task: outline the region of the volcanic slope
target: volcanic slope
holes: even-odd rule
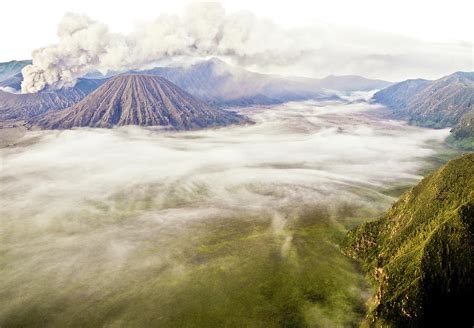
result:
[[[112,78],[92,93],[76,104],[60,112],[48,113],[33,120],[29,123],[48,129],[66,129],[76,127],[92,127],[109,128],[115,126],[133,125],[152,126],[163,126],[177,130],[188,130],[249,122],[247,118],[232,112],[215,108],[189,94],[166,79],[156,76],[132,74],[134,75],[122,75]]]

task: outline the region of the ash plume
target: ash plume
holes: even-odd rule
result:
[[[288,62],[296,59],[307,51],[303,38],[310,37],[303,34],[298,34],[299,38],[289,31],[267,20],[261,20],[249,12],[226,13],[221,4],[214,3],[188,5],[183,15],[162,15],[152,22],[140,25],[131,33],[127,35],[112,33],[107,26],[84,15],[67,13],[57,28],[59,40],[56,44],[35,50],[33,54],[33,64],[23,68],[22,93],[32,93],[40,91],[47,87],[58,88],[73,85],[78,77],[95,70],[102,72],[113,70],[119,71],[138,68],[161,59],[179,56],[226,56],[241,61],[254,63],[265,60],[276,64]]]
[[[300,27],[285,28],[268,19],[262,19],[247,11],[228,13],[220,3],[198,3],[189,5],[181,15],[160,15],[155,20],[137,25],[133,31],[126,35],[112,32],[107,25],[83,15],[67,13],[58,26],[58,43],[32,51],[33,64],[25,67],[23,72],[22,93],[33,93],[48,88],[58,88],[74,85],[77,78],[91,72],[122,71],[150,67],[159,63],[180,62],[213,56],[222,58],[249,69],[263,73],[322,77],[332,74],[343,75],[352,74],[395,81],[410,78],[438,78],[456,71],[472,71],[472,43],[434,43],[403,36],[351,27],[334,26],[316,22]]]

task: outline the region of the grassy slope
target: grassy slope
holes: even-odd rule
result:
[[[474,154],[472,153],[451,161],[407,192],[394,205],[384,217],[377,221],[364,224],[349,233],[346,240],[345,251],[350,256],[361,259],[377,287],[369,315],[370,325],[380,325],[384,322],[396,326],[425,326],[445,320],[452,323],[457,322],[470,327],[474,319],[470,312],[469,305],[473,298],[474,268]]]

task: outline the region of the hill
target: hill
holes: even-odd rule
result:
[[[164,78],[154,76],[153,75],[122,75],[111,78],[104,84],[77,104],[60,112],[48,113],[30,121],[30,124],[49,129],[66,129],[74,127],[96,127],[109,128],[114,126],[131,125],[156,126],[163,126],[178,130],[186,130],[248,122],[247,119],[235,113],[215,108],[192,96]]]
[[[474,154],[470,153],[450,162],[423,180],[416,186],[404,194],[393,206],[384,217],[374,222],[364,224],[349,233],[346,240],[345,253],[363,261],[365,267],[370,274],[377,288],[370,311],[369,318],[373,325],[385,323],[398,327],[416,327],[443,326],[473,327],[474,319],[471,306],[474,295]]]
[[[469,126],[470,118],[474,117],[474,72],[457,72],[434,81],[422,80],[409,80],[395,84],[376,93],[373,99],[377,102],[384,104],[391,109],[392,115],[396,118],[408,120],[410,123],[422,126],[437,128],[454,127],[453,133],[453,138],[457,140],[464,139],[467,149],[474,149],[474,142],[469,143],[469,138],[474,138],[473,130]]]
[[[79,79],[74,87],[55,90],[46,90],[41,92],[25,94],[0,91],[0,120],[10,120],[27,119],[44,113],[51,110],[57,110],[66,108],[75,104],[81,100],[92,91],[105,82],[105,80],[97,79]]]
[[[22,68],[26,66],[27,65],[31,64],[31,60],[27,60],[19,61],[14,60],[12,61],[0,63],[0,81],[2,81],[11,77],[21,72]]]

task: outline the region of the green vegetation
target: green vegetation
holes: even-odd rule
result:
[[[474,293],[474,154],[470,153],[451,161],[404,194],[380,220],[363,224],[348,234],[345,241],[344,252],[350,256],[361,260],[377,289],[369,309],[368,322],[371,326],[391,325],[399,327],[439,326],[443,323],[457,324],[461,327],[471,327],[474,322],[471,306]]]
[[[471,137],[457,138],[451,134],[447,139],[447,143],[457,148],[458,148],[469,151],[473,151],[474,149],[474,137]]]
[[[447,163],[454,158],[461,156],[465,151],[456,147],[449,146],[448,144],[444,143],[440,145],[434,142],[429,145],[435,151],[433,155],[424,158],[424,165],[418,173],[421,176],[425,177],[432,173],[439,168]],[[406,191],[412,187],[413,187],[413,183],[405,190]],[[400,195],[396,195],[396,198],[401,197],[402,193],[398,194]]]
[[[452,135],[448,139],[448,143],[449,143],[459,148],[467,150],[474,150],[474,109],[465,114],[461,119],[459,123],[454,127],[452,131]]]
[[[378,183],[337,183],[337,191],[325,197],[293,197],[305,193],[313,196],[313,188],[298,190],[298,185],[291,183],[280,188],[277,182],[269,184],[253,183],[230,185],[213,180],[190,179],[185,175],[166,171],[166,179],[134,180],[133,175],[124,179],[124,188],[108,182],[110,162],[125,158],[113,151],[90,171],[88,161],[66,166],[67,175],[59,174],[55,185],[52,171],[61,166],[31,172],[31,155],[26,156],[26,172],[5,177],[15,182],[17,198],[12,198],[5,192],[6,199],[14,199],[19,205],[6,213],[0,239],[0,327],[324,327],[358,327],[366,313],[366,301],[371,293],[360,264],[342,253],[340,247],[347,231],[370,218],[375,219],[413,182],[411,175],[394,185],[386,181]],[[410,168],[439,165],[452,155],[427,145],[428,149],[435,149],[431,157],[410,158]],[[71,175],[76,173],[85,180],[94,175],[101,176],[94,183],[83,185]],[[31,189],[49,187],[30,199],[25,194],[31,178]],[[239,198],[240,188],[251,193],[251,198]],[[283,175],[293,166],[278,163]],[[115,193],[99,195],[106,189],[96,185],[103,184]],[[152,166],[139,166],[140,171],[151,170],[156,161],[151,161]],[[75,157],[64,156],[63,160],[72,161]],[[77,167],[85,162],[84,172]],[[322,187],[313,182],[316,192]],[[208,171],[200,168],[189,173]],[[54,186],[59,192],[50,193]],[[126,160],[120,167],[128,165]]]
[[[125,266],[104,266],[98,257],[97,265],[84,265],[64,257],[60,267],[75,266],[79,269],[69,273],[69,280],[62,281],[55,269],[59,265],[44,263],[34,271],[27,269],[16,277],[18,283],[2,291],[3,307],[0,323],[1,327],[64,327],[68,326],[93,327],[106,326],[133,327],[354,327],[364,318],[367,287],[363,273],[356,262],[343,255],[339,246],[345,235],[344,225],[353,225],[360,220],[360,213],[371,214],[367,209],[346,205],[335,211],[323,207],[293,208],[279,211],[282,222],[275,221],[274,213],[265,213],[199,220],[166,230],[158,234],[140,234],[139,238],[145,246],[128,259]],[[133,212],[138,208],[153,208],[153,203],[147,197],[132,199],[117,194],[116,205],[109,206],[96,202],[97,214],[87,213],[91,217],[89,223],[95,230],[108,228],[115,223],[133,225]],[[71,224],[75,221],[83,223],[73,231],[65,226],[56,228],[57,239],[73,238],[84,230],[84,214],[67,218]],[[5,265],[12,261],[7,252],[0,258]],[[45,251],[57,259],[58,248]],[[7,265],[0,269],[0,274],[12,269]],[[98,224],[98,217],[102,217],[102,223]],[[96,262],[89,258],[85,263]],[[15,293],[29,296],[23,298]]]

